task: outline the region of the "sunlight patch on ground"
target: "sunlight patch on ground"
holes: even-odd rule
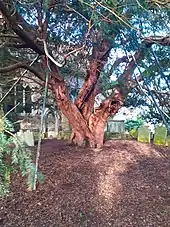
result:
[[[98,193],[101,199],[102,204],[105,209],[109,209],[112,205],[114,200],[114,204],[117,204],[121,199],[123,191],[122,184],[120,181],[120,176],[126,172],[129,165],[137,165],[138,161],[143,157],[148,157],[161,158],[160,154],[148,144],[140,143],[136,141],[128,141],[128,150],[124,150],[127,148],[126,140],[121,146],[123,147],[116,146],[116,142],[110,141],[107,145],[107,150],[103,151],[101,150],[95,150],[95,157],[93,161],[98,168],[99,173],[98,186],[97,184],[98,189]],[[115,145],[115,148],[112,146]],[[113,154],[116,153],[116,155]]]
[[[120,191],[121,193],[122,188],[121,184],[119,182],[118,176],[116,176],[115,172],[116,172],[114,167],[108,167],[105,174],[104,173],[99,177],[98,188],[98,193],[108,204],[111,203],[112,203],[113,199],[117,199],[116,198]],[[114,178],[114,182],[116,182],[116,183],[112,184]]]
[[[130,157],[129,158],[130,154],[126,160],[124,157],[126,156],[124,153],[120,154],[113,160],[113,156],[112,159],[109,154],[105,153],[106,154],[101,153],[100,155],[96,155],[94,162],[97,166],[100,166],[99,170],[98,189],[98,193],[101,198],[101,202],[105,204],[102,205],[107,209],[111,209],[109,208],[113,205],[113,201],[117,203],[120,199],[122,195],[122,191],[123,191],[122,185],[119,181],[120,174],[123,174],[126,170],[127,163],[130,163],[133,158],[134,157]],[[108,163],[109,158],[111,162],[111,164],[108,164]],[[123,164],[122,161],[123,159],[124,159]],[[114,165],[113,162],[113,161],[114,161]]]
[[[143,143],[138,143],[138,146],[136,146],[136,150],[138,151],[140,155],[143,155],[148,157],[152,157],[159,158],[161,157],[158,151],[157,151],[150,146],[152,145]]]

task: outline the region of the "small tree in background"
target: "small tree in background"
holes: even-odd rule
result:
[[[131,131],[133,129],[137,130],[138,128],[144,124],[144,122],[142,118],[141,117],[137,117],[137,119],[133,120],[134,119],[130,119],[125,122],[125,128],[127,131]]]

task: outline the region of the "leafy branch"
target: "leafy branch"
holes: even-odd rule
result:
[[[6,119],[1,118],[0,121],[0,196],[4,196],[8,194],[11,181],[11,175],[14,173],[20,172],[23,177],[26,177],[26,181],[28,189],[32,189],[33,185],[33,178],[35,170],[35,166],[32,160],[32,156],[31,153],[27,147],[21,142],[19,140],[13,133],[14,131],[12,124]]]

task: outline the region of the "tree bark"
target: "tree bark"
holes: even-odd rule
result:
[[[102,40],[98,40],[98,45],[94,46],[93,48],[89,69],[87,72],[84,84],[80,90],[78,95],[75,101],[75,104],[85,119],[88,121],[90,116],[93,112],[96,93],[96,86],[102,69],[107,61],[111,48],[109,42],[105,39],[100,39]]]
[[[94,113],[91,116],[89,120],[89,127],[95,139],[95,146],[98,147],[98,148],[103,146],[104,140],[104,130],[106,122],[110,116],[112,116],[116,114],[123,104],[124,97],[122,96],[121,91],[117,90],[111,94],[110,97],[105,100],[101,103],[99,107],[96,108]]]
[[[89,128],[87,122],[83,117],[79,110],[78,109],[71,101],[68,97],[65,83],[64,82],[59,82],[56,84],[53,83],[52,87],[56,97],[56,101],[59,108],[62,112],[67,118],[72,128],[72,141],[77,145],[81,146],[85,145],[85,144],[87,140],[90,141],[90,145],[93,146],[95,146],[92,144],[95,144],[94,137]]]

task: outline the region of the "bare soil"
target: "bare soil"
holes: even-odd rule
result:
[[[136,142],[137,141],[123,141],[119,140],[106,142],[102,149],[79,148],[71,145],[67,141],[45,140],[42,145],[39,170],[45,175],[44,182],[38,185],[37,191],[33,192],[28,192],[25,187],[23,179],[18,175],[12,180],[11,193],[6,199],[0,199],[0,226],[7,227],[83,227],[106,227],[110,226],[115,227],[166,227],[170,226],[170,149]]]

